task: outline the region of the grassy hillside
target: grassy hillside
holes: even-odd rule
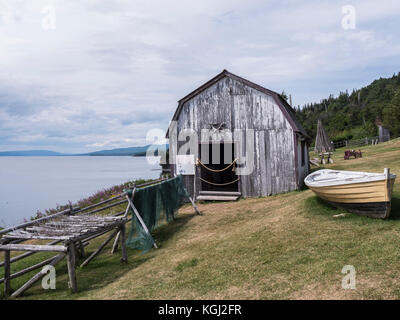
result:
[[[316,136],[317,120],[321,119],[331,138],[334,141],[350,139],[358,139],[368,136],[377,136],[376,120],[383,122],[384,126],[390,130],[393,137],[400,137],[400,73],[390,78],[381,78],[373,82],[369,85],[365,87],[351,92],[341,92],[337,98],[332,96],[323,100],[319,103],[308,104],[301,109],[297,109],[296,115],[311,138]]]
[[[190,206],[182,207],[178,219],[153,233],[161,247],[143,255],[132,250],[128,250],[129,262],[126,266],[120,263],[120,254],[110,255],[110,244],[104,253],[83,269],[77,271],[79,293],[72,295],[67,288],[66,263],[62,262],[57,268],[57,290],[45,291],[38,285],[26,292],[25,299],[314,299],[384,299],[400,299],[400,281],[398,277],[400,266],[399,244],[400,240],[400,181],[394,188],[392,218],[384,221],[348,214],[341,218],[334,218],[333,215],[344,212],[332,208],[317,199],[311,191],[305,190],[265,198],[243,199],[237,202],[199,204],[204,216],[196,216]],[[385,167],[390,167],[392,172],[400,174],[400,138],[383,144],[363,148],[364,158],[344,161],[343,150],[337,150],[334,157],[335,163],[329,168],[382,172]],[[356,290],[341,289],[342,269],[344,265],[352,265],[356,268],[357,276]],[[90,245],[87,251],[92,252],[101,241]],[[21,268],[29,260],[23,260],[14,266]],[[12,286],[16,287],[22,282],[18,280],[12,280]],[[29,261],[37,260],[39,255]]]

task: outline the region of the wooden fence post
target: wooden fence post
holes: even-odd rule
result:
[[[4,253],[4,293],[6,297],[10,295],[11,291],[10,280],[11,269],[10,256],[10,252],[9,250],[5,250]]]
[[[120,233],[119,231],[116,237],[112,248],[111,253],[114,254],[118,249],[119,240],[121,235],[121,231]],[[127,217],[130,210],[131,209],[129,201],[127,207],[125,211],[124,217]],[[131,200],[133,201],[136,190],[136,184],[134,184],[133,187],[132,195],[131,196]]]
[[[74,243],[72,243],[68,246],[67,257],[67,261],[69,280],[69,287],[74,294],[77,290],[76,271],[75,273],[76,261],[76,251]]]

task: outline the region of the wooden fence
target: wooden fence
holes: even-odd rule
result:
[[[127,255],[125,241],[126,237],[125,224],[133,219],[127,215],[131,211],[147,234],[151,237],[151,234],[133,203],[135,192],[138,188],[159,183],[168,179],[160,179],[139,185],[134,185],[118,195],[104,201],[81,208],[71,206],[69,209],[12,227],[0,230],[0,251],[4,251],[4,261],[0,262],[0,267],[4,267],[4,277],[0,279],[0,283],[4,283],[4,295],[15,298],[21,295],[43,277],[46,275],[41,270],[19,288],[12,292],[11,287],[11,280],[48,265],[54,266],[66,257],[68,266],[69,286],[73,292],[77,292],[77,284],[75,272],[80,257],[86,259],[80,264],[81,269],[97,256],[113,238],[115,238],[111,253],[115,253],[120,242],[122,251],[122,261],[127,262]],[[54,256],[17,272],[11,273],[11,264],[26,258],[39,252],[57,252]],[[94,239],[108,233],[110,234],[93,253],[86,257],[84,248]],[[126,204],[126,209],[116,213],[110,213],[109,209]],[[196,213],[201,215],[193,199],[189,197]],[[14,257],[10,256],[10,251],[25,252]],[[39,244],[32,244],[31,240],[40,240]],[[43,240],[52,240],[46,244],[42,244]],[[29,244],[23,243],[29,240]],[[157,248],[155,241],[153,246]]]
[[[340,148],[346,147],[351,148],[357,148],[363,146],[369,145],[373,145],[377,144],[381,142],[389,141],[391,137],[387,136],[383,137],[380,141],[379,136],[375,136],[373,137],[367,137],[360,139],[345,140],[334,142],[333,143],[335,149]],[[314,147],[313,146],[309,148],[309,151],[313,151]]]

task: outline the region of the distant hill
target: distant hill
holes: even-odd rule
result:
[[[145,154],[150,145],[145,146],[137,147],[120,148],[108,150],[103,150],[95,152],[89,153],[86,155],[95,156],[133,156],[137,154],[141,154],[143,153]]]
[[[332,95],[318,103],[307,104],[302,108],[298,107],[296,111],[296,116],[304,128],[311,137],[315,140],[317,125],[317,120],[321,119],[328,134],[333,141],[349,139],[358,139],[368,136],[378,136],[376,123],[382,123],[385,127],[389,129],[393,138],[400,136],[400,73],[389,78],[381,78],[374,81],[369,85],[360,89],[355,89],[350,93],[346,91],[340,93],[337,98]]]
[[[57,152],[46,150],[38,150],[16,151],[6,151],[0,152],[0,156],[146,156],[146,153],[149,148],[155,149],[155,154],[158,155],[157,149],[162,146],[155,146],[147,145],[145,146],[134,147],[124,148],[120,148],[107,150],[103,150],[89,153],[79,154],[65,154]]]
[[[62,154],[62,153],[46,150],[28,150],[24,151],[8,151],[0,152],[0,156],[63,156],[67,154]]]

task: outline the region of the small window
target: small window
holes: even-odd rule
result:
[[[305,141],[301,141],[301,166],[304,166],[305,164],[305,145],[306,147]]]

